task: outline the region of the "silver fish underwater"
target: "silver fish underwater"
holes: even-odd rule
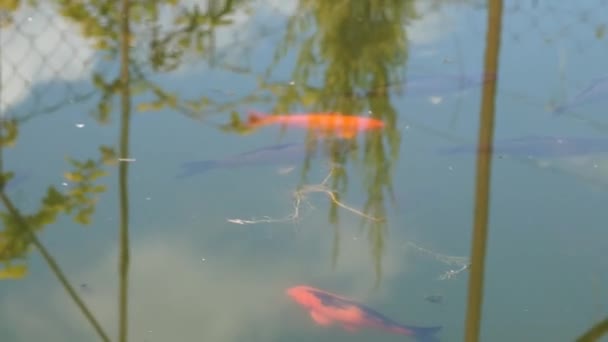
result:
[[[608,186],[608,138],[568,137],[534,136],[527,136],[515,139],[497,140],[493,145],[492,154],[498,157],[507,158],[534,165],[538,167],[559,171],[585,181],[594,186]],[[441,149],[438,152],[443,155],[456,155],[484,153],[474,144]]]
[[[181,179],[204,173],[214,169],[228,169],[253,166],[274,165],[282,165],[304,161],[308,153],[310,158],[318,158],[323,155],[322,150],[319,146],[309,151],[305,143],[285,143],[275,145],[267,146],[244,152],[222,159],[194,161],[185,162],[181,164],[181,171],[175,178]],[[337,151],[345,151],[349,148],[347,142],[338,141],[338,147]]]
[[[537,157],[554,158],[595,154],[608,152],[608,138],[601,138],[546,136],[525,136],[523,137],[510,139],[498,140],[493,143],[492,152],[495,155],[513,157],[526,157],[524,158]],[[439,154],[446,155],[463,154],[480,153],[485,151],[480,150],[477,145],[471,144],[439,149]]]

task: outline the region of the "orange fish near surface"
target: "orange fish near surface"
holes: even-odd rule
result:
[[[346,115],[336,112],[303,114],[283,115],[269,115],[253,111],[249,111],[247,125],[251,128],[255,128],[275,124],[307,128],[317,131],[323,134],[333,134],[341,138],[347,139],[354,138],[358,132],[364,131],[381,130],[384,126],[384,122],[378,119],[361,116]]]
[[[347,331],[354,332],[361,328],[372,328],[381,329],[392,333],[411,336],[417,341],[422,342],[438,342],[439,340],[433,334],[440,330],[442,326],[426,327],[419,327],[400,324],[374,310],[355,301],[347,298],[305,285],[290,287],[285,293],[301,306],[308,310],[309,314],[313,321],[322,326],[328,326],[335,323],[340,325]]]

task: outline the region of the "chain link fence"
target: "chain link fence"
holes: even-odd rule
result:
[[[11,13],[3,9],[0,13],[0,54],[2,91],[0,101],[0,109],[5,116],[17,115],[22,118],[32,117],[40,113],[52,112],[68,104],[83,100],[93,95],[93,88],[90,84],[73,82],[87,76],[94,65],[95,52],[87,41],[80,34],[77,28],[66,20],[49,5],[42,4],[34,8],[25,6]]]
[[[84,37],[82,29],[61,13],[58,7],[50,2],[41,2],[34,7],[23,5],[16,10],[10,11],[0,5],[0,69],[2,90],[0,94],[0,110],[5,117],[17,116],[23,120],[41,114],[49,114],[71,104],[88,100],[97,93],[90,79],[93,73],[107,74],[112,65],[104,64],[103,57],[95,47],[95,41]],[[266,1],[260,0],[232,1],[230,11],[216,20],[223,21],[211,34],[212,44],[207,48],[206,57],[202,59],[196,56],[184,59],[183,63],[196,64],[207,58],[210,63],[220,68],[239,68],[227,59],[230,55],[238,63],[246,65],[243,61],[244,56],[249,55],[257,42],[281,32],[273,22],[258,20],[254,22],[249,17],[260,11],[262,17],[271,16],[285,10],[283,6],[272,1],[263,6]],[[158,27],[166,31],[184,30],[187,24],[175,25],[174,20],[187,9],[199,7],[203,16],[211,16],[219,10],[217,5],[203,6],[191,0],[172,6],[162,3],[160,15],[157,22],[145,22],[133,28],[138,35],[137,54],[150,53],[152,27]],[[203,25],[216,25],[206,20]]]

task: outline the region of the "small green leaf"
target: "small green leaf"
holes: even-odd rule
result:
[[[108,146],[101,146],[100,148],[101,156],[101,160],[103,164],[110,165],[115,164],[117,163],[117,159],[116,154],[113,148]]]
[[[56,210],[63,210],[68,203],[68,198],[57,190],[57,189],[53,187],[48,187],[47,194],[43,200],[43,204],[49,208]]]
[[[64,173],[64,178],[69,181],[74,182],[79,182],[83,181],[83,177],[81,174],[74,172],[68,172]]]
[[[101,193],[105,192],[107,188],[106,187],[105,185],[97,185],[91,189],[91,192],[96,193]]]
[[[91,222],[91,217],[94,211],[94,207],[89,207],[87,208],[81,209],[74,217],[74,221],[77,223],[84,225],[89,225]]]
[[[100,89],[104,89],[106,88],[106,84],[105,81],[100,74],[96,73],[93,76],[93,83],[96,87]]]
[[[106,171],[105,171],[101,169],[96,169],[92,171],[91,172],[88,178],[92,181],[97,179],[98,178],[103,177],[107,175]]]
[[[20,279],[24,277],[27,273],[27,266],[25,265],[19,264],[21,265],[13,265],[7,266],[3,269],[0,269],[0,280],[7,279]]]
[[[2,120],[1,123],[0,129],[2,129],[2,133],[0,141],[0,146],[11,147],[15,145],[18,135],[18,125],[17,120],[11,119],[9,120]]]
[[[146,102],[140,103],[136,106],[136,110],[142,112],[156,111],[161,109],[164,107],[165,103],[162,101],[155,101],[153,102]]]

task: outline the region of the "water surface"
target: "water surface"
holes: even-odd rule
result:
[[[30,174],[6,194],[23,215],[37,214],[50,185],[71,200],[53,199],[42,208],[55,213],[73,205],[72,210],[36,226],[39,237],[113,341],[118,336],[118,285],[120,205],[119,163],[128,163],[129,226],[130,238],[129,335],[131,341],[403,341],[405,337],[374,330],[351,333],[336,327],[319,327],[285,295],[285,289],[303,283],[355,299],[406,325],[441,325],[440,341],[463,341],[475,175],[475,154],[486,30],[485,2],[468,1],[354,1],[347,7],[336,1],[258,1],[221,2],[200,8],[209,19],[189,32],[184,21],[173,22],[180,12],[159,4],[159,18],[133,19],[131,124],[127,160],[120,161],[106,150],[106,164],[99,164],[101,145],[118,152],[121,120],[120,93],[103,96],[112,82],[119,74],[119,58],[94,47],[117,46],[117,28],[88,38],[58,5],[41,4],[39,8],[21,7],[10,13],[12,23],[1,30],[2,92],[1,107],[4,118],[16,118],[18,136],[2,148],[2,170]],[[591,101],[556,114],[546,110],[550,104],[570,103],[591,81],[606,74],[605,54],[606,1],[547,2],[505,1],[498,81],[496,143],[522,137],[580,137],[583,144],[562,156],[531,138],[521,150],[536,152],[535,157],[496,158],[493,165],[490,228],[482,328],[482,341],[570,341],[608,313],[605,205],[608,201],[605,145],[593,145],[608,136],[605,102]],[[0,279],[0,341],[95,341],[100,340],[35,248],[0,250],[1,261],[28,267],[21,279]],[[301,130],[272,127],[246,132],[233,118],[253,109],[271,113],[339,112],[377,117],[387,124],[382,133],[362,133],[345,148],[335,141],[318,141],[328,158],[313,158],[299,148],[285,155],[246,154],[254,160],[238,160],[238,154],[270,146],[302,146],[312,138]],[[99,167],[108,173],[91,184],[106,186],[88,202],[81,197],[81,180],[67,158],[91,162],[85,175]],[[233,160],[229,166],[176,179],[182,164],[207,160]],[[0,248],[9,241],[24,241],[12,220],[5,220],[0,238]],[[438,149],[473,146],[468,154],[440,155]],[[192,8],[193,1],[178,1],[180,9]],[[225,23],[206,34],[212,21]],[[428,297],[440,294],[440,306]],[[391,87],[405,83],[404,93]],[[87,221],[87,205],[95,207]]]

